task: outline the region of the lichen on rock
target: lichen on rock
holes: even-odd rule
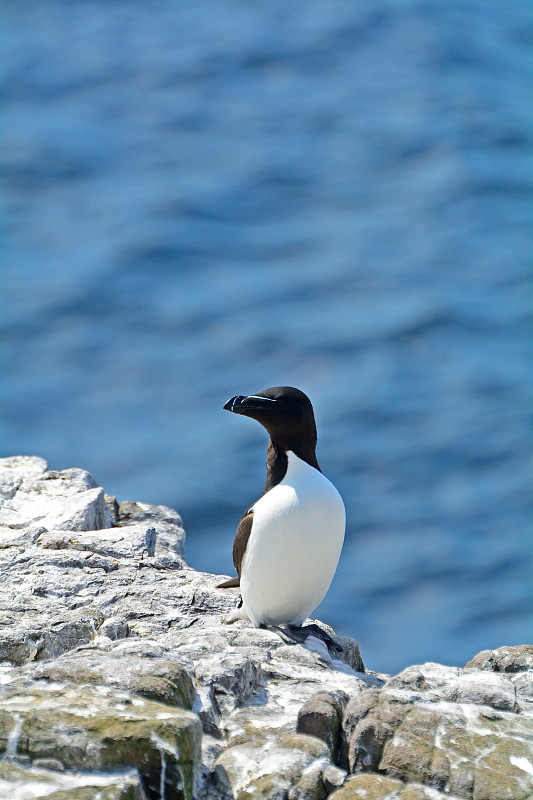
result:
[[[366,691],[349,702],[344,722],[350,772],[370,772],[379,773],[409,783],[416,783],[460,797],[482,800],[503,797],[523,800],[533,794],[533,721],[530,713],[521,713],[521,688],[509,675],[446,667],[433,663],[407,669],[387,682],[381,691]]]

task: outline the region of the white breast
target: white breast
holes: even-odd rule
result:
[[[345,511],[343,502],[337,490],[325,476],[289,451],[287,473],[284,480],[255,503],[252,529],[243,562],[240,581],[243,606],[255,626],[262,624],[301,624],[325,597],[335,573],[344,539],[345,523]]]

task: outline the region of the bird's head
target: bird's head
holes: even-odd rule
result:
[[[232,398],[224,405],[224,409],[240,415],[251,417],[265,427],[274,445],[285,452],[291,450],[297,454],[303,450],[307,451],[311,448],[313,453],[316,446],[317,436],[313,407],[308,397],[301,391],[293,387],[273,387],[255,394],[244,396],[236,396]]]

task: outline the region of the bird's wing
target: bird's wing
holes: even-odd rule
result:
[[[233,560],[238,576],[230,579],[216,586],[216,588],[232,588],[240,586],[240,576],[242,563],[251,531],[253,519],[253,510],[246,511],[241,519],[236,532],[233,547]]]
[[[242,563],[251,532],[253,520],[253,510],[250,510],[245,513],[241,519],[236,532],[233,545],[233,562],[239,576],[240,577],[242,567]]]

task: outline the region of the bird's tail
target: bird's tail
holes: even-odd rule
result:
[[[217,585],[215,588],[219,588],[223,589],[230,588],[235,588],[240,586],[240,579],[238,575]]]

